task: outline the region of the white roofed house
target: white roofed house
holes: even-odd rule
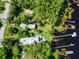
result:
[[[36,28],[36,24],[27,24],[29,25],[22,23],[21,22],[20,27],[23,29],[27,29],[25,28],[31,29],[35,29]]]
[[[41,35],[34,35],[36,36],[32,37],[21,38],[19,42],[19,45],[30,45],[44,41],[45,41],[45,38]]]

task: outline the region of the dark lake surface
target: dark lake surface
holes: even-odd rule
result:
[[[69,50],[73,50],[74,52],[74,54],[69,56],[71,56],[71,59],[79,59],[79,6],[76,6],[78,5],[71,0],[70,3],[71,3],[73,8],[74,8],[74,11],[72,15],[72,19],[70,20],[75,21],[75,26],[77,27],[73,30],[69,30],[64,34],[70,34],[74,32],[78,33],[77,34],[77,37],[75,38],[69,37],[65,37],[63,40],[63,41],[65,44],[69,44],[72,43],[76,45],[72,47],[68,47],[67,49]]]

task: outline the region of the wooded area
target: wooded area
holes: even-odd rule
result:
[[[4,47],[3,49],[0,49],[0,51],[6,50],[4,52],[0,54],[1,55],[0,58],[5,59],[23,59],[20,57],[23,57],[19,55],[21,50],[26,51],[27,51],[27,54],[32,55],[33,58],[40,59],[58,59],[58,54],[54,53],[56,54],[53,53],[56,51],[52,51],[51,46],[52,42],[51,44],[52,39],[53,41],[52,37],[55,36],[56,33],[59,32],[59,29],[54,28],[59,26],[64,22],[61,20],[67,20],[71,18],[71,15],[74,10],[73,9],[71,6],[71,5],[68,0],[11,0],[10,11],[7,18],[8,19],[8,23],[6,27],[4,38],[4,39],[3,43]],[[35,45],[31,45],[19,46],[19,44],[18,43],[20,38],[29,37],[31,37],[38,34],[40,34],[44,36],[46,40],[45,42],[37,43]],[[37,28],[33,30],[29,29],[23,30],[25,29],[23,29],[18,26],[22,23],[27,24],[33,24],[33,23],[37,25]],[[32,16],[28,16],[24,14],[24,11],[27,9],[31,10],[33,11],[33,15]],[[0,22],[1,24],[1,20]]]

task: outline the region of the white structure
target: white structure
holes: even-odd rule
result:
[[[77,36],[76,32],[73,32],[72,37],[76,37]]]
[[[70,51],[66,51],[67,56],[68,55],[70,54],[74,54],[74,53],[71,49]]]
[[[19,42],[20,42],[20,45],[26,45],[35,44],[34,40],[31,40],[31,38],[21,38]]]
[[[75,44],[70,43],[72,44],[68,45],[62,46],[55,47],[52,49],[58,48],[62,48],[71,47],[75,45]]]
[[[26,27],[30,29],[35,29],[36,27],[36,25],[34,24],[28,24]]]
[[[25,9],[24,12],[25,15],[29,16],[33,16],[33,10]]]
[[[76,32],[71,33],[73,34],[69,34],[58,36],[52,37],[55,38],[66,37],[70,36],[74,37],[78,37],[77,36]]]
[[[75,21],[63,20],[64,22],[75,23]]]
[[[75,29],[75,25],[71,25],[71,28],[74,29]]]
[[[21,25],[20,23],[20,27],[23,29],[27,29],[25,28],[31,29],[35,29],[36,27],[36,25],[34,24],[29,24],[27,25],[22,23]]]
[[[28,45],[35,44],[37,42],[45,41],[45,38],[41,35],[35,35],[34,37],[26,38],[21,38],[19,42],[20,44],[18,45]]]

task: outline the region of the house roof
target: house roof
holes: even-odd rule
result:
[[[20,25],[21,28],[26,29],[26,28],[31,29],[35,29],[36,28],[36,24],[27,24],[29,25],[22,23]]]
[[[44,37],[40,35],[36,35],[36,36],[28,38],[28,37],[25,38],[21,38],[19,42],[20,42],[20,45],[28,45],[35,44],[35,42],[45,41],[45,38]]]

